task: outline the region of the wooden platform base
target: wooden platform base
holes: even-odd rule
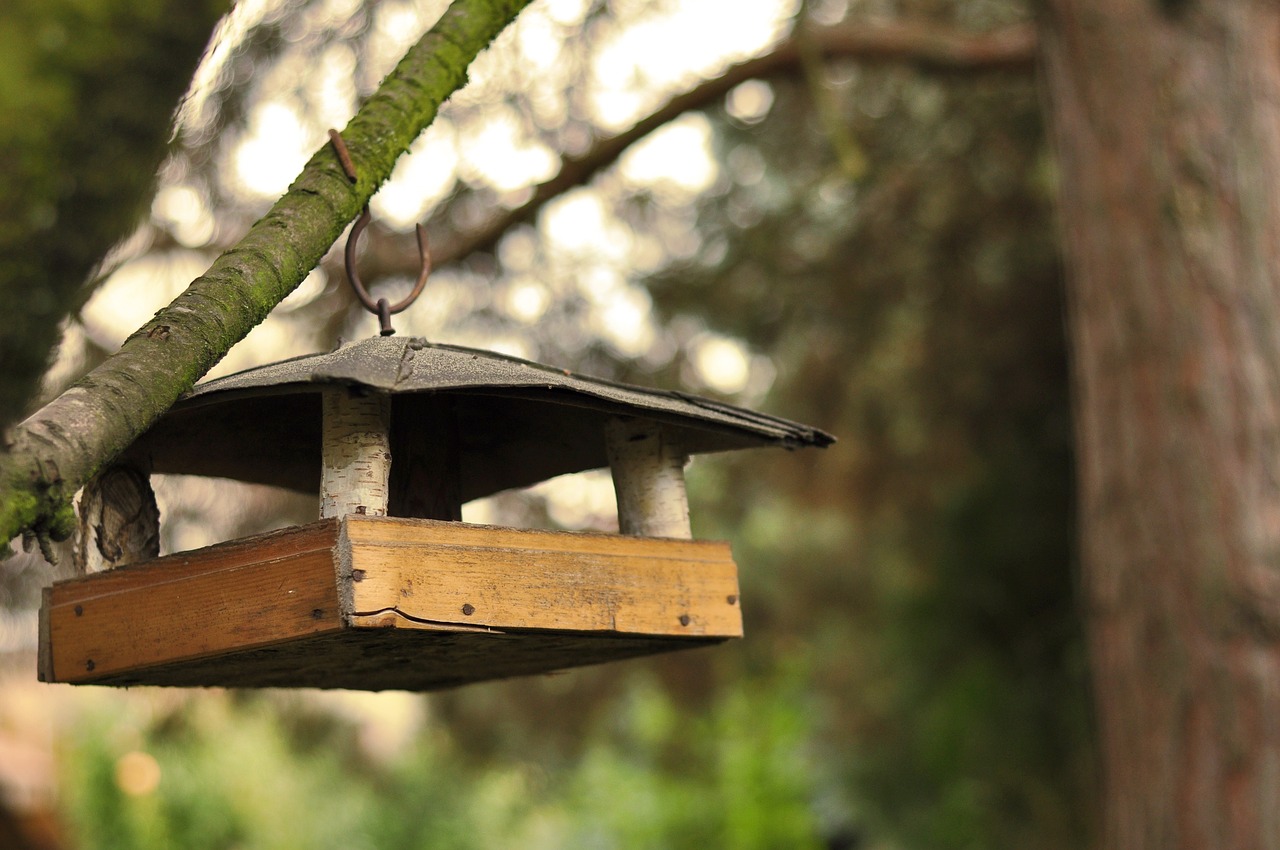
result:
[[[471,682],[533,674],[714,643],[742,635],[736,568],[725,543],[508,529],[429,520],[349,516],[167,557],[142,565],[60,582],[46,590],[41,613],[40,680],[82,684],[435,690]]]

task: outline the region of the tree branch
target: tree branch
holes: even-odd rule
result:
[[[286,195],[177,299],[126,340],[120,351],[16,428],[8,441],[8,454],[0,462],[0,534],[6,540],[32,527],[60,538],[70,532],[72,495],[95,471],[126,448],[304,279],[392,170],[395,161],[434,118],[442,101],[465,83],[469,63],[531,0],[463,0],[452,5],[435,27],[415,45],[348,125],[343,134],[360,179],[352,186],[328,144],[315,153]]]
[[[586,153],[563,158],[558,175],[537,186],[529,200],[433,251],[433,261],[440,266],[477,252],[492,250],[504,233],[520,222],[530,221],[547,202],[592,179],[596,174],[614,164],[628,147],[686,112],[706,107],[745,81],[790,73],[801,68],[805,49],[825,58],[853,59],[865,64],[904,64],[933,73],[1031,72],[1035,65],[1036,33],[1031,25],[1015,25],[984,34],[969,34],[922,24],[897,24],[870,27],[849,25],[813,29],[788,38],[769,53],[727,68],[724,72],[671,99],[625,131],[597,141]]]

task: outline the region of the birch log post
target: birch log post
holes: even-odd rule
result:
[[[676,440],[659,423],[627,417],[614,417],[606,424],[606,445],[618,506],[619,530],[623,535],[692,539],[684,472],[688,457]]]
[[[147,472],[135,466],[115,463],[86,483],[81,494],[73,555],[73,563],[78,574],[90,574],[154,559],[159,555],[159,511]]]
[[[320,517],[326,518],[357,514],[371,516],[387,516],[391,459],[389,435],[391,400],[385,393],[361,393],[345,386],[326,390],[323,395],[322,432],[322,472],[320,494]]]

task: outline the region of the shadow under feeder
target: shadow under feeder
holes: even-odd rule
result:
[[[215,476],[321,493],[321,521],[57,583],[46,591],[41,613],[40,676],[45,681],[125,685],[291,686],[425,690],[567,668],[719,642],[742,635],[736,568],[726,543],[691,540],[682,467],[690,454],[763,446],[826,446],[832,438],[810,427],[694,396],[626,386],[487,352],[382,336],[322,354],[274,364],[206,383],[180,402],[126,453],[126,460],[156,472]],[[618,496],[620,535],[499,528],[460,523],[461,503],[563,474],[609,466]]]

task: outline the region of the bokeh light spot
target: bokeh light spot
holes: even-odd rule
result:
[[[152,793],[158,788],[161,778],[161,768],[155,758],[146,752],[132,751],[125,754],[118,759],[115,766],[115,781],[118,788],[128,796],[144,796]]]

